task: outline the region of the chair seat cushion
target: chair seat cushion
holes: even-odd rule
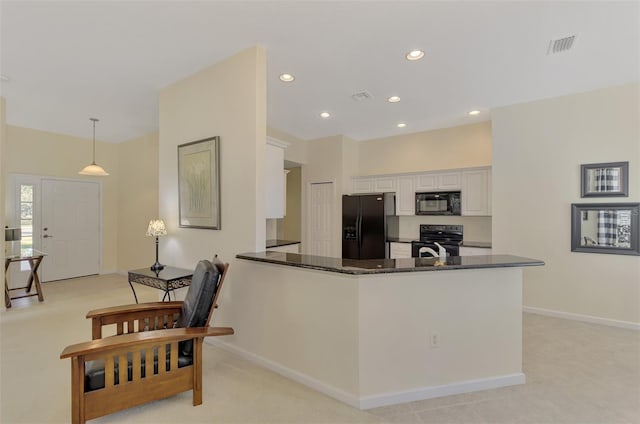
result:
[[[105,366],[103,360],[90,361],[86,363],[85,372],[85,392],[101,389],[105,387]],[[178,359],[178,369],[193,364],[193,356],[179,354]],[[129,352],[127,364],[128,369],[127,376],[127,381],[132,381],[133,370],[132,363],[132,354]],[[119,364],[117,360],[114,365],[114,380],[116,385],[119,384]],[[146,358],[142,354],[141,361],[141,378],[145,378],[146,370]],[[156,352],[154,356],[154,374],[158,374],[158,357]],[[167,352],[165,369],[169,372],[170,366],[170,356]]]

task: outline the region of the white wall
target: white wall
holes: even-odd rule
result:
[[[633,84],[500,108],[493,110],[493,250],[545,260],[546,266],[525,271],[524,304],[531,307],[640,324],[640,257],[570,252],[570,203],[625,202],[640,202],[640,85]],[[629,197],[582,199],[580,195],[580,164],[629,160]]]

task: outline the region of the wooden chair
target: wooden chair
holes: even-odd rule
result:
[[[204,337],[235,334],[231,327],[208,327],[229,266],[215,257],[214,263],[204,260],[199,262],[193,274],[192,281],[184,301],[158,302],[120,306],[90,311],[86,316],[92,320],[92,341],[69,346],[61,352],[60,359],[71,358],[71,379],[72,423],[76,424],[151,401],[168,397],[189,390],[193,390],[193,406],[202,404],[202,345]],[[103,327],[115,325],[116,335],[102,338]]]

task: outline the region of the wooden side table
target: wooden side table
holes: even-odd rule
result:
[[[189,286],[192,278],[193,270],[184,269],[166,266],[158,272],[146,268],[128,271],[128,281],[134,295],[136,303],[139,303],[137,297],[134,287],[132,283],[140,284],[165,291],[162,301],[167,297],[170,302],[170,292],[176,289]]]
[[[37,296],[40,302],[44,301],[40,280],[37,273],[39,267],[45,255],[46,254],[31,248],[20,248],[15,251],[5,252],[5,305],[7,309],[12,307],[11,300],[16,299],[33,296]],[[12,262],[20,262],[27,261],[30,266],[30,272],[26,286],[15,288],[9,288],[8,279],[8,271],[9,267]],[[12,291],[23,290],[25,290],[24,294],[14,296],[10,295]],[[36,293],[31,293],[32,287],[35,287]]]

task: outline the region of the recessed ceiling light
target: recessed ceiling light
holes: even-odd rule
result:
[[[398,129],[399,128],[403,128],[407,126],[407,124],[403,122],[401,122],[397,124]]]
[[[290,74],[284,73],[279,76],[279,79],[284,82],[291,82],[295,80],[295,78],[294,76]]]
[[[406,59],[411,61],[415,61],[420,59],[423,58],[425,53],[421,50],[413,50],[406,54]]]
[[[479,110],[473,110],[467,113],[472,116],[473,116],[477,115],[481,113]]]
[[[398,96],[392,96],[388,98],[387,101],[391,103],[396,103],[400,101],[400,97]]]
[[[325,118],[325,119],[330,117],[331,116],[330,113],[325,111],[320,113],[320,117]]]

